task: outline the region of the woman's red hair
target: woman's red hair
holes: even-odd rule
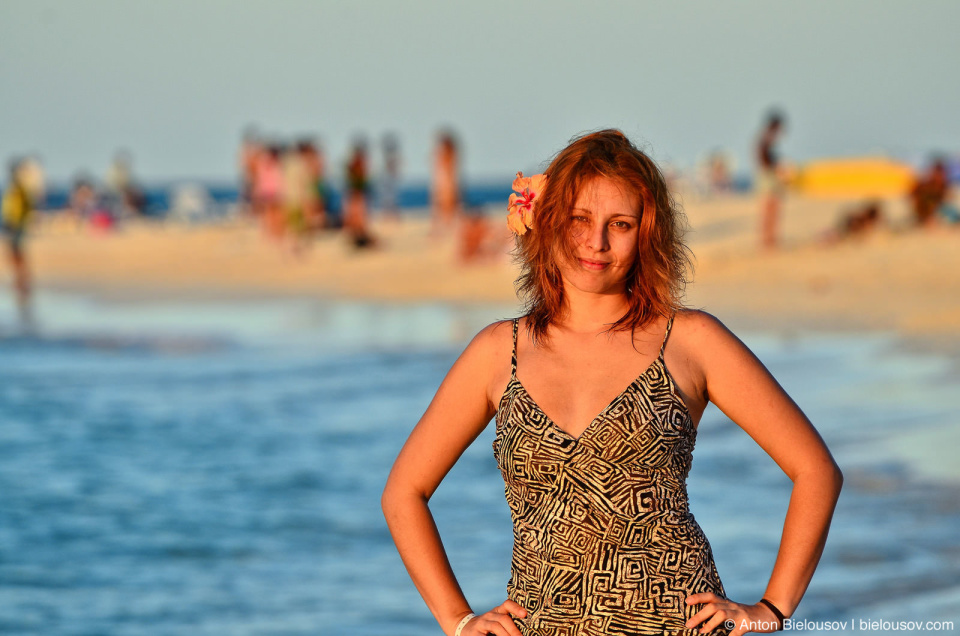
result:
[[[639,212],[639,255],[627,276],[626,291],[629,310],[611,326],[611,331],[641,329],[659,316],[667,316],[682,307],[681,300],[692,264],[689,250],[683,241],[686,219],[672,198],[663,175],[653,160],[636,148],[620,130],[608,129],[580,136],[557,154],[546,170],[546,186],[537,198],[532,229],[518,238],[516,255],[522,267],[516,288],[526,307],[527,323],[535,342],[544,342],[549,325],[562,319],[564,308],[564,289],[557,262],[559,258],[575,259],[575,244],[571,230],[571,213],[581,188],[588,182],[599,177],[610,179],[629,192],[637,194],[641,205]]]

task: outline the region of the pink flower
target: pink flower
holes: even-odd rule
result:
[[[509,200],[507,222],[509,228],[518,235],[523,235],[529,229],[533,229],[533,214],[536,201],[546,184],[546,176],[541,174],[530,177],[523,177],[522,172],[518,172],[511,188],[518,194],[511,194]]]

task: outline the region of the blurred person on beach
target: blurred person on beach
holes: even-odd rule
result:
[[[346,200],[344,204],[343,221],[343,228],[348,238],[356,249],[375,247],[376,242],[369,229],[369,202],[370,188],[369,169],[366,140],[358,137],[354,142],[346,167]]]
[[[882,212],[882,204],[878,201],[869,201],[852,210],[847,212],[842,215],[836,227],[825,232],[820,238],[820,242],[826,244],[834,244],[849,239],[863,238],[884,225],[884,218]]]
[[[772,111],[767,118],[756,145],[756,159],[758,167],[756,189],[759,195],[761,204],[761,246],[767,249],[775,249],[778,244],[778,226],[782,203],[785,192],[785,181],[781,165],[781,158],[777,147],[784,128],[784,117],[779,111]]]
[[[954,207],[949,204],[950,184],[946,163],[943,158],[935,158],[926,174],[917,178],[909,194],[911,200],[915,223],[919,226],[928,228],[934,226],[942,219],[953,223],[960,221],[960,215]]]
[[[305,222],[311,234],[328,226],[329,221],[328,212],[330,201],[329,185],[326,179],[326,164],[324,155],[317,141],[309,139],[304,139],[297,146],[305,166],[308,182],[308,191],[305,197]]]
[[[248,126],[243,135],[238,159],[240,178],[240,190],[239,197],[242,210],[247,213],[252,213],[257,172],[257,165],[260,155],[264,149],[259,133],[254,126]]]
[[[123,218],[142,214],[146,206],[146,200],[143,190],[136,182],[133,175],[133,157],[127,150],[121,150],[116,153],[106,176],[106,182],[109,200],[113,207],[114,217]]]
[[[695,164],[692,182],[695,192],[705,197],[709,197],[726,192],[732,189],[732,180],[729,160],[725,153],[717,148]],[[667,170],[663,169],[670,189],[676,189],[676,185],[667,175]]]
[[[75,228],[78,228],[90,220],[99,208],[99,197],[92,179],[85,174],[76,178],[71,189],[68,213]]]
[[[182,182],[175,185],[168,191],[168,208],[165,220],[187,226],[201,224],[211,219],[217,212],[217,207],[207,188],[201,183]]]
[[[731,162],[727,154],[720,150],[715,150],[710,156],[708,160],[708,175],[710,188],[713,193],[718,193],[729,192],[732,188],[732,177]]]
[[[459,172],[459,157],[458,144],[454,133],[449,130],[442,130],[438,135],[436,144],[432,174],[431,192],[432,233],[437,236],[442,235],[452,228],[459,214],[461,203],[461,196]]]
[[[255,215],[259,218],[264,235],[269,239],[278,240],[282,239],[284,227],[284,221],[283,208],[281,199],[284,179],[281,160],[285,148],[280,144],[275,142],[265,146],[263,151],[258,154],[254,179],[253,200],[253,208]]]
[[[686,222],[655,163],[615,129],[577,137],[555,157],[543,175],[515,179],[508,215],[521,267],[518,289],[527,306],[523,316],[484,327],[456,361],[396,459],[382,494],[382,508],[395,544],[416,587],[445,634],[449,636],[563,634],[655,634],[708,633],[720,635],[776,631],[796,611],[820,559],[842,482],[841,472],[814,426],[751,351],[713,315],[683,306],[681,299],[692,261],[682,237]],[[686,487],[699,421],[711,401],[770,455],[793,482],[777,558],[763,598],[755,604],[727,599],[708,540],[690,512]],[[505,602],[475,615],[453,573],[428,504],[447,472],[494,417],[493,452],[502,475],[513,524],[513,560]],[[727,494],[732,512],[736,512],[735,492]]]
[[[399,220],[399,207],[398,202],[400,182],[401,161],[399,143],[395,134],[389,133],[384,136],[382,141],[383,167],[379,182],[379,205],[382,212],[388,219]]]
[[[499,236],[483,208],[474,206],[466,206],[463,212],[463,216],[459,229],[459,259],[462,264],[474,264],[494,261],[506,252]]]
[[[27,230],[33,219],[36,208],[43,195],[43,179],[39,164],[28,159],[13,159],[9,165],[8,182],[0,202],[3,230],[7,246],[7,255],[13,278],[13,285],[21,326],[28,329],[32,324],[32,318],[30,305],[31,291],[31,278],[24,245]]]
[[[310,231],[309,220],[315,212],[317,195],[314,184],[314,175],[310,173],[315,167],[308,163],[310,141],[302,140],[284,154],[281,161],[282,180],[281,197],[285,222],[285,232],[291,252],[299,255],[306,246]]]

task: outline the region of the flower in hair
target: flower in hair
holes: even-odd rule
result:
[[[508,227],[519,236],[524,234],[528,228],[532,230],[534,207],[546,184],[546,176],[542,174],[524,178],[522,172],[518,172],[511,188],[517,193],[510,195],[507,220]]]

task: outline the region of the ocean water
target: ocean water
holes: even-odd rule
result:
[[[110,303],[77,297],[40,295],[37,335],[0,337],[0,634],[87,635],[301,635],[415,635],[441,633],[410,581],[394,548],[378,505],[382,485],[400,447],[470,335],[492,320],[512,316],[512,308],[285,301],[198,303]],[[956,403],[957,369],[949,358],[908,353],[889,335],[739,333],[815,423],[845,471],[846,481],[822,561],[795,618],[811,621],[890,620],[960,620],[960,485],[924,464],[923,448],[910,448],[904,434],[933,435],[960,426]],[[692,510],[708,537],[730,599],[753,603],[763,594],[776,554],[790,490],[790,480],[740,429],[711,406],[700,425],[689,486]],[[492,456],[490,425],[449,474],[430,503],[455,570],[472,606],[482,610],[503,601],[509,569],[511,531],[502,484]],[[10,306],[0,302],[0,316],[11,315]]]
[[[215,216],[217,211],[221,212],[238,202],[241,193],[236,183],[184,181],[180,183],[157,183],[144,187],[145,207],[144,213],[148,216],[165,216],[173,206],[178,192],[182,188],[198,189],[206,194],[209,199],[210,213]],[[511,193],[512,175],[506,175],[502,181],[471,182],[464,184],[463,199],[467,207],[483,207],[491,204],[504,207]],[[397,190],[397,207],[414,213],[430,206],[430,184],[421,182],[406,182]],[[71,187],[67,184],[51,184],[46,191],[43,204],[43,209],[60,210],[69,207]],[[330,207],[333,212],[341,209],[343,192],[334,184],[330,191],[331,196]],[[375,187],[372,197],[375,205],[379,205],[379,189]]]

